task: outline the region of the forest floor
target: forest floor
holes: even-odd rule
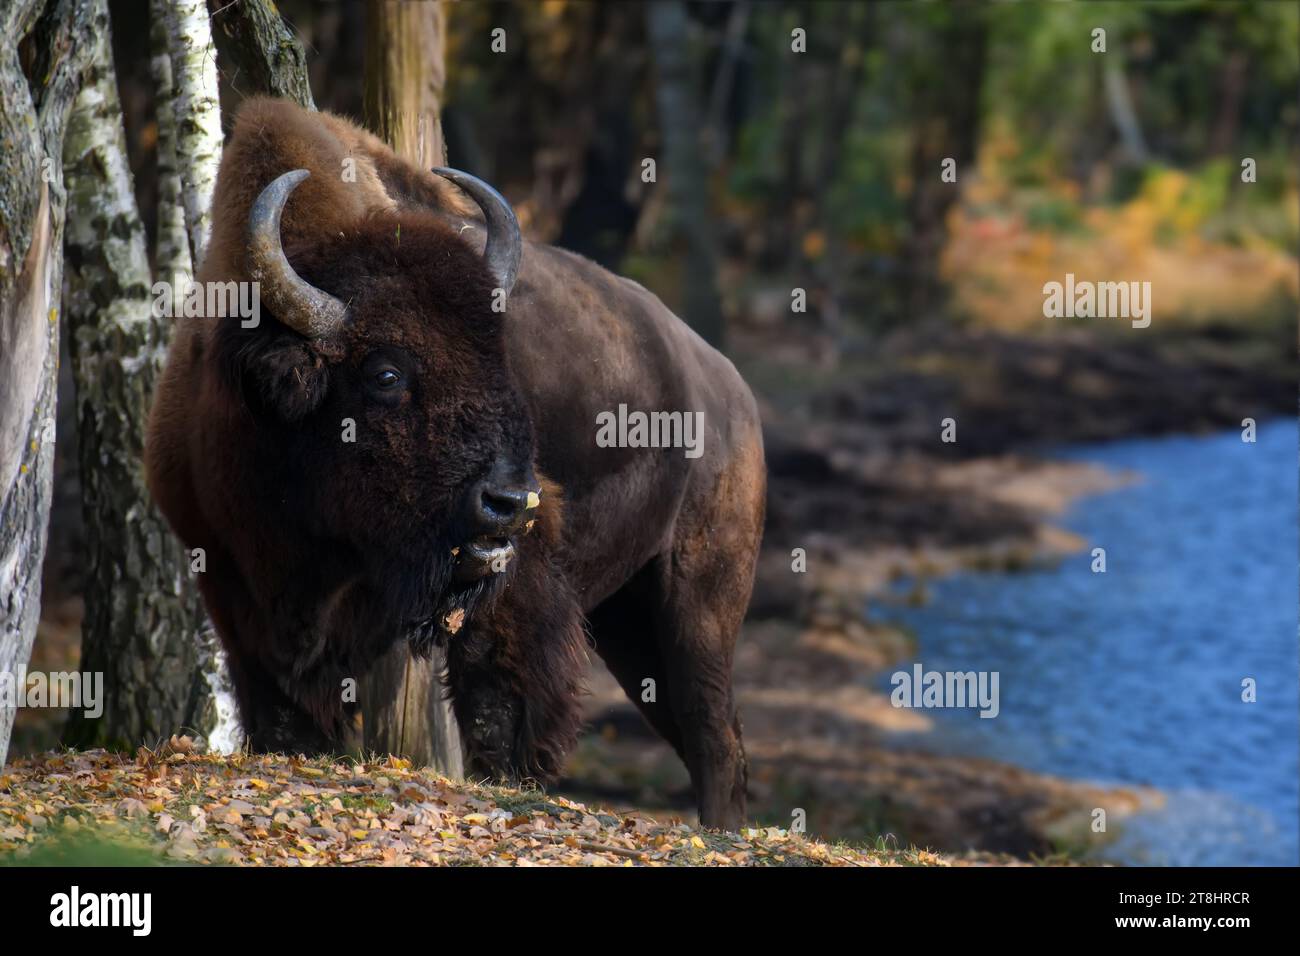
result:
[[[696,831],[689,781],[679,759],[646,725],[598,660],[593,662],[587,711],[591,726],[550,795],[460,786],[402,766],[169,753],[124,760],[100,753],[41,754],[57,744],[63,711],[20,711],[9,767],[0,778],[0,849],[32,850],[93,820],[109,820],[142,838],[144,852],[171,858],[312,865],[330,862],[516,862],[802,864],[1067,862],[1090,856],[1107,837],[1090,831],[1093,808],[1105,807],[1112,822],[1162,801],[1159,792],[1063,779],[984,759],[934,754],[923,742],[936,728],[921,711],[892,708],[880,675],[914,653],[915,637],[876,618],[884,604],[928,601],[928,580],[963,571],[1014,571],[1048,565],[1088,545],[1058,523],[1079,496],[1112,490],[1135,477],[1053,458],[1052,448],[1072,442],[1240,427],[1242,418],[1295,413],[1294,320],[1261,327],[1207,325],[1123,339],[1091,334],[1019,335],[976,330],[913,329],[826,360],[816,331],[739,331],[730,349],[763,407],[769,467],[768,522],[750,614],[738,647],[734,676],[749,761],[749,820],[759,827],[736,838]],[[58,481],[42,622],[31,667],[51,671],[76,667],[83,566],[76,481]],[[799,817],[810,834],[850,844],[826,844],[787,833]],[[957,421],[957,443],[940,443],[941,421]],[[793,573],[792,549],[806,549],[808,573]],[[62,469],[76,469],[61,440]]]
[[[680,866],[911,866],[1011,865],[1017,861],[986,854],[944,856],[914,848],[831,844],[774,827],[748,829],[735,833],[700,830],[631,812],[614,814],[536,791],[458,784],[395,757],[376,762],[306,760],[270,755],[222,757],[195,753],[188,738],[174,738],[156,752],[142,749],[134,757],[101,751],[48,753],[15,761],[0,776],[0,865],[250,865],[304,867],[343,865]]]

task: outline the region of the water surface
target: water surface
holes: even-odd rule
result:
[[[1282,422],[1261,426],[1256,444],[1242,443],[1240,431],[1212,436],[1133,440],[1069,448],[1058,455],[1140,473],[1136,485],[1079,501],[1061,523],[1088,540],[1088,550],[1053,569],[1016,574],[968,574],[936,582],[927,606],[875,612],[909,625],[918,635],[918,658],[928,670],[999,670],[1002,711],[996,719],[979,719],[973,711],[933,710],[937,730],[915,738],[926,749],[987,756],[1062,776],[1156,786],[1170,795],[1165,808],[1132,818],[1106,854],[1129,863],[1296,865],[1300,860],[1300,652],[1297,637],[1297,424]],[[1106,574],[1092,573],[1091,548],[1106,548]],[[1245,677],[1257,682],[1256,703],[1241,700]]]

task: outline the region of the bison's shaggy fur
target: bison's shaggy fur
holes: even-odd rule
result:
[[[472,772],[507,778],[552,779],[577,736],[587,647],[595,648],[654,727],[679,751],[692,773],[705,824],[736,827],[744,813],[744,756],[729,680],[733,647],[749,596],[762,521],[764,482],[761,435],[753,399],[733,368],[645,290],[569,253],[526,242],[519,277],[504,315],[492,309],[494,281],[482,260],[483,231],[455,186],[398,160],[383,144],[344,120],[275,100],[253,99],[242,107],[222,161],[214,202],[213,233],[200,281],[249,280],[247,225],[252,204],[266,184],[291,169],[311,172],[287,201],[280,232],[287,258],[302,279],[347,304],[347,322],[325,337],[306,338],[265,312],[255,329],[233,319],[186,319],[178,327],[151,418],[146,457],[151,491],[181,539],[207,556],[199,587],[230,659],[245,726],[255,747],[337,751],[355,726],[355,705],[344,701],[344,681],[359,678],[400,639],[419,651],[446,642],[450,690]],[[539,477],[543,489],[534,527],[512,540],[516,555],[505,572],[467,583],[456,577],[456,555],[467,537],[466,495],[491,470]],[[597,448],[595,416],[622,403],[644,410],[702,411],[706,421],[705,454],[688,460],[680,450]],[[400,378],[401,389],[377,392],[371,376],[380,365]]]

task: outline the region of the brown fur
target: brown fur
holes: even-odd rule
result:
[[[473,772],[515,779],[552,779],[577,736],[587,635],[648,720],[683,756],[698,792],[703,823],[735,828],[744,815],[744,755],[730,682],[734,644],[752,587],[764,497],[762,439],[753,398],[733,367],[644,289],[568,252],[526,243],[518,282],[503,315],[490,311],[492,282],[481,262],[483,230],[454,186],[398,160],[380,142],[346,121],[275,100],[254,99],[241,108],[217,178],[211,245],[199,279],[244,281],[247,213],[264,185],[291,168],[312,171],[285,206],[281,240],[293,266],[305,279],[349,304],[347,326],[329,339],[307,341],[264,312],[258,329],[244,330],[235,319],[180,320],[152,415],[146,456],[151,490],[180,538],[208,554],[200,588],[231,660],[243,717],[255,747],[336,750],[354,717],[339,690],[344,678],[359,678],[396,640],[447,642],[451,693]],[[466,588],[451,583],[452,550],[462,538],[465,490],[500,461],[547,476],[536,527],[518,539],[509,572]],[[687,460],[680,450],[597,448],[595,415],[622,402],[632,409],[705,412],[705,455]],[[368,392],[368,370],[378,358],[401,365],[405,386],[396,397]],[[451,634],[440,622],[454,609],[467,612],[464,627]],[[342,419],[355,420],[356,443],[339,441]],[[341,179],[346,159],[355,160],[356,182]],[[655,680],[655,701],[642,700],[645,679]]]

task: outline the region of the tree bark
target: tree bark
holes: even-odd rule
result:
[[[223,142],[218,97],[216,58],[206,0],[168,0],[166,22],[175,94],[176,144],[191,260],[196,271],[200,268],[210,229],[211,203]]]
[[[62,240],[65,204],[60,157],[67,117],[93,46],[92,8],[88,0],[10,0],[0,10],[0,136],[0,502],[0,678],[13,690],[28,661],[40,616],[40,576],[46,548],[54,450],[58,345],[58,297],[62,279]],[[0,767],[6,758],[16,710],[8,697],[0,702]],[[18,54],[20,42],[29,40],[30,58],[26,72]]]
[[[265,0],[241,0],[236,3],[223,3],[213,14],[213,34],[223,61],[228,59],[241,80],[247,80],[257,92],[290,99],[313,111],[315,106],[309,82],[305,53],[302,46],[286,25],[273,5]]]
[[[161,281],[175,282],[176,275],[191,278],[193,271],[188,242],[177,153],[175,92],[166,24],[166,0],[150,0],[151,73],[154,84],[157,129],[157,179],[158,189],[155,255],[156,273]]]
[[[445,11],[443,2],[408,2],[404,0],[369,0],[366,10],[366,56],[364,90],[364,112],[366,125],[405,159],[424,168],[445,165],[446,157],[440,117],[446,76],[444,63],[446,30]]]
[[[134,198],[113,61],[106,0],[94,0],[96,50],[72,112],[64,145],[64,173],[68,189],[66,312],[78,409],[83,501],[89,563],[82,642],[82,669],[105,674],[104,714],[92,721],[73,709],[69,739],[78,746],[134,747],[186,731],[224,741],[230,729],[218,726],[216,701],[199,667],[212,638],[181,547],[151,503],[140,467],[149,403],[166,355],[169,324],[153,313],[145,235]]]
[[[442,3],[406,3],[395,0],[372,0],[367,4],[365,94],[367,125],[402,157],[425,168],[446,163],[440,115],[444,78],[445,13]],[[366,749],[400,755],[456,778],[463,775],[459,730],[442,686],[446,665],[444,652],[436,649],[429,660],[414,658],[403,641],[363,679],[360,694]]]
[[[721,306],[716,287],[715,241],[710,209],[707,169],[700,155],[700,119],[688,56],[689,42],[686,9],[681,0],[659,0],[646,6],[650,46],[657,73],[656,100],[666,174],[671,226],[676,236],[683,240],[682,314],[689,325],[714,346],[721,347],[724,339]]]
[[[365,101],[369,126],[403,157],[426,168],[445,163],[440,114],[444,78],[445,12],[441,3],[401,3],[388,1],[367,6]],[[415,660],[404,644],[395,648],[363,679],[361,693],[366,749],[402,755],[456,777],[462,774],[459,733],[448,702],[443,699],[440,676],[446,667],[440,651],[429,661]],[[314,110],[303,50],[271,6],[263,0],[243,0],[238,5],[222,7],[214,18],[221,56],[251,81],[256,92],[288,97]]]

